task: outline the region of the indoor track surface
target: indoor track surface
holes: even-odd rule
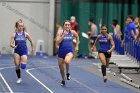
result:
[[[12,55],[1,55],[0,58],[0,93],[139,93],[135,91],[129,88],[128,88],[116,83],[109,80],[105,83],[103,82],[102,77],[93,73],[82,68],[83,66],[85,67],[91,65],[93,65],[93,62],[96,63],[95,60],[81,59],[73,59],[71,63],[70,64],[70,68],[71,80],[67,81],[65,86],[61,86],[60,84],[61,80],[61,76],[60,75],[57,61],[57,57],[49,57],[45,58],[36,56],[29,56],[28,58],[28,62],[27,67],[25,70],[21,70],[21,76],[23,81],[19,84],[16,83],[17,77],[15,71],[15,67],[13,63],[13,60]]]

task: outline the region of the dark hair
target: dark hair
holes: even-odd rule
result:
[[[89,19],[89,22],[93,22],[94,21],[93,17],[92,19]]]
[[[72,23],[68,20],[65,20],[63,23],[63,27],[65,23],[65,22],[69,22],[70,24]]]
[[[108,29],[107,25],[103,24],[101,27],[101,31],[103,27],[107,27],[106,28],[108,34]]]
[[[107,29],[107,25],[103,24],[101,27],[101,28],[106,27]]]
[[[119,22],[115,19],[113,19],[112,22],[113,22],[112,25],[114,25],[116,28],[116,26],[118,23]]]
[[[129,18],[133,20],[134,20],[133,16],[132,15],[128,15],[127,18]]]

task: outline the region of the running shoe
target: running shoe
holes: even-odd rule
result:
[[[67,73],[66,76],[67,76],[67,80],[70,80],[71,78],[69,73]]]
[[[105,84],[107,81],[107,77],[105,76],[103,78]]]
[[[22,82],[22,79],[20,77],[16,82],[17,84],[18,82],[18,84]]]
[[[61,86],[64,86],[65,85],[65,81],[63,79],[61,82]]]

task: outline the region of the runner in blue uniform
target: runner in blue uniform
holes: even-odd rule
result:
[[[65,85],[65,64],[66,66],[66,72],[67,80],[70,80],[69,65],[73,57],[72,41],[72,36],[75,36],[76,38],[76,44],[75,51],[78,51],[79,38],[77,33],[73,30],[69,29],[71,28],[71,24],[70,21],[66,20],[63,25],[63,30],[59,30],[56,37],[56,42],[59,47],[58,52],[58,62],[61,75],[62,78],[61,85]]]
[[[22,79],[21,80],[21,75],[20,66],[21,68],[21,69],[25,69],[26,68],[27,60],[27,55],[28,51],[26,43],[26,39],[28,39],[30,41],[32,49],[32,54],[34,49],[33,47],[33,43],[30,36],[27,32],[24,31],[24,23],[20,21],[19,21],[15,23],[17,24],[17,26],[16,31],[12,34],[10,44],[11,47],[14,48],[14,61],[16,68],[16,73],[18,78],[17,83],[21,83]]]
[[[102,63],[101,69],[102,71],[104,83],[105,82],[107,81],[106,72],[106,67],[110,66],[109,65],[109,61],[111,56],[111,53],[115,47],[115,45],[113,39],[111,35],[107,34],[107,26],[106,25],[102,25],[101,28],[101,33],[102,34],[98,35],[97,40],[96,38],[94,45],[93,46],[94,48],[98,41],[100,46],[99,47],[98,54],[99,58]]]

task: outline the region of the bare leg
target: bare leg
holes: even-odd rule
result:
[[[99,58],[102,63],[101,70],[102,68],[102,72],[104,81],[105,83],[107,81],[106,72],[106,59],[104,54],[103,53],[99,53]]]
[[[69,73],[69,65],[73,57],[73,54],[72,53],[68,53],[65,58],[64,62],[66,63],[66,73]]]
[[[14,61],[16,73],[18,78],[21,78],[20,69],[20,56],[18,54],[14,53]]]
[[[60,58],[58,58],[58,61],[60,72],[62,79],[63,80],[65,80],[65,76],[64,65],[64,59]]]
[[[21,76],[20,65],[20,56],[18,54],[14,53],[14,61],[16,68],[16,73],[18,78],[19,79],[15,82],[20,83],[22,82]]]

